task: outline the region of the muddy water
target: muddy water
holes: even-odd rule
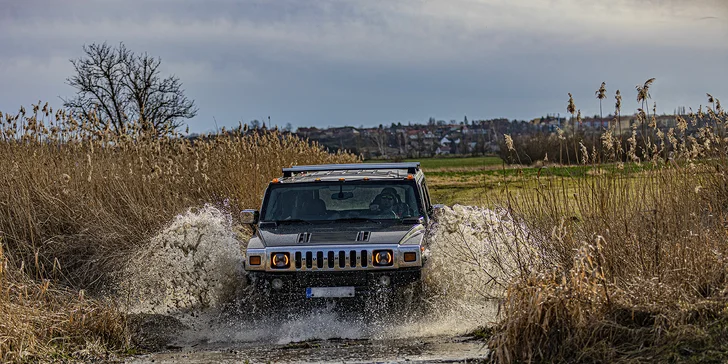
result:
[[[499,286],[493,282],[507,279],[512,267],[507,255],[509,234],[514,228],[505,215],[490,210],[456,205],[440,211],[430,233],[431,244],[427,251],[428,265],[424,273],[422,295],[413,310],[373,320],[359,311],[334,302],[322,307],[298,307],[285,313],[262,317],[246,311],[246,307],[233,304],[246,294],[242,267],[241,240],[236,234],[230,217],[216,208],[208,206],[179,216],[130,262],[129,266],[121,275],[120,283],[129,313],[151,316],[137,333],[138,337],[152,337],[155,344],[147,347],[156,353],[132,358],[129,362],[298,362],[470,362],[483,358],[487,352],[482,341],[469,338],[467,334],[479,327],[491,325],[496,319]]]
[[[245,362],[256,363],[284,363],[307,362],[330,363],[375,363],[473,363],[486,360],[487,350],[481,341],[466,337],[449,337],[445,336],[416,339],[375,340],[349,340],[345,339],[315,340],[291,344],[227,343],[212,345],[204,345],[193,348],[184,348],[174,351],[136,357],[128,362],[132,363],[241,363]]]

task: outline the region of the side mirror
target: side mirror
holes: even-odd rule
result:
[[[241,222],[244,224],[248,224],[253,225],[258,223],[259,219],[259,210],[247,209],[241,212]]]
[[[428,215],[432,216],[437,212],[443,209],[446,206],[443,204],[435,204],[431,206],[428,211]]]

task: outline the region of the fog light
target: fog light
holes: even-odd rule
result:
[[[412,262],[416,261],[416,253],[414,252],[405,252],[404,255],[404,261],[407,262]]]
[[[273,289],[278,290],[279,290],[283,287],[283,283],[281,279],[277,278],[276,278],[271,281],[271,285]]]
[[[391,278],[390,277],[386,275],[383,275],[379,277],[378,281],[379,285],[385,287],[389,286],[391,282]]]
[[[250,265],[261,265],[261,257],[259,256],[251,256],[250,258],[249,256],[249,261]]]
[[[271,267],[279,269],[288,268],[290,263],[288,253],[273,253],[271,259]]]

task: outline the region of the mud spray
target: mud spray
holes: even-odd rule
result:
[[[502,285],[516,269],[509,253],[512,249],[515,226],[506,213],[469,206],[456,205],[439,210],[428,237],[427,266],[423,273],[422,295],[418,299],[418,309],[405,317],[389,318],[377,323],[366,322],[355,315],[343,315],[330,307],[271,320],[249,317],[244,306],[233,315],[223,313],[245,290],[242,249],[245,240],[235,228],[229,215],[211,206],[179,215],[157,236],[151,240],[147,248],[136,255],[123,273],[122,291],[130,313],[163,315],[177,319],[188,328],[176,336],[176,344],[181,346],[219,342],[262,342],[285,343],[317,339],[345,338],[350,339],[382,339],[464,334],[496,319],[497,300],[502,294]]]

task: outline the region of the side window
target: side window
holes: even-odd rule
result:
[[[421,183],[417,183],[418,192],[420,199],[422,208],[420,210],[420,215],[422,216],[426,216],[427,214],[428,207],[427,202],[427,198],[423,188],[423,185]]]
[[[424,192],[423,197],[424,195],[425,201],[425,205],[427,210],[429,210],[431,207],[431,202],[428,189],[424,178],[423,177],[422,184],[422,189]]]

